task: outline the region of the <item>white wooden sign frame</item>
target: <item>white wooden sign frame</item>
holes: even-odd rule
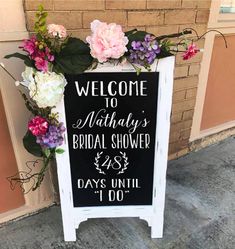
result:
[[[81,222],[85,221],[89,218],[122,217],[138,217],[147,221],[148,224],[151,228],[151,238],[162,238],[163,234],[164,209],[165,201],[166,172],[167,168],[168,144],[169,140],[170,118],[172,102],[173,82],[173,75],[175,58],[172,56],[157,61],[152,66],[152,71],[156,71],[159,72],[159,82],[158,97],[156,131],[155,148],[154,174],[153,183],[153,198],[152,205],[118,206],[84,207],[73,207],[73,201],[71,175],[70,166],[68,142],[67,134],[65,134],[65,143],[61,146],[65,151],[64,153],[56,156],[61,205],[64,235],[64,241],[76,241],[76,230]],[[132,72],[134,71],[132,66],[127,64],[114,66],[109,64],[105,64],[90,72]],[[66,125],[64,102],[62,101],[56,108],[60,115],[60,121]]]

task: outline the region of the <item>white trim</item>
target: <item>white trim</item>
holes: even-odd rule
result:
[[[140,206],[117,206],[91,207],[73,208],[73,201],[71,177],[69,158],[68,139],[67,133],[65,136],[65,143],[61,146],[65,151],[65,153],[56,156],[60,195],[64,233],[64,237],[65,241],[76,241],[76,230],[81,222],[87,220],[88,218],[105,217],[138,217],[147,221],[152,228],[151,235],[152,238],[161,238],[163,234],[164,206],[165,202],[165,192],[166,178],[167,160],[169,136],[171,107],[173,87],[173,73],[175,57],[169,57],[160,60],[152,66],[153,71],[159,72],[159,83],[156,132],[155,151],[153,186],[153,201],[152,205]],[[115,66],[106,63],[105,65],[101,65],[91,72],[133,72],[133,68],[128,64]],[[64,103],[63,101],[57,106],[57,110],[60,114],[60,121],[66,124]]]
[[[205,98],[209,71],[210,67],[211,57],[213,49],[215,33],[212,32],[207,34],[205,41],[204,50],[203,56],[201,64],[201,68],[198,81],[199,81],[198,86],[198,92],[196,98],[195,110],[194,112],[193,121],[190,138],[190,141],[194,141],[199,135],[201,131],[200,126],[201,128],[201,123],[202,117]]]
[[[194,137],[194,139],[192,141],[200,139],[214,134],[219,133],[223,131],[228,129],[233,128],[235,127],[235,120],[233,121],[227,122],[223,124],[216,126],[205,130],[199,131],[201,132],[197,135],[199,136]]]

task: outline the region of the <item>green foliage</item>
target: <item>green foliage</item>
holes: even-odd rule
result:
[[[32,60],[26,55],[19,53],[15,53],[7,55],[3,58],[5,58],[8,59],[13,57],[18,58],[24,61],[24,64],[29,67],[34,67],[34,64]]]
[[[161,51],[160,54],[157,55],[157,58],[162,58],[167,57],[173,55],[170,51],[172,46],[174,46],[176,45],[169,40],[167,39],[162,40],[164,41],[159,42],[161,47]]]
[[[58,154],[60,154],[64,153],[64,149],[60,148],[58,148],[54,151]]]
[[[92,65],[93,59],[90,54],[90,49],[88,45],[81,40],[77,38],[72,38],[70,37],[67,42],[66,45],[61,51],[55,58],[54,71],[62,73],[71,74],[78,74],[82,73],[88,68]]]
[[[49,158],[51,154],[51,152],[49,148],[44,148],[42,151],[45,158]]]
[[[34,31],[37,33],[37,37],[41,40],[43,38],[43,34],[45,34],[47,30],[46,24],[46,20],[48,13],[44,11],[44,9],[42,5],[40,5],[36,14],[36,20],[34,26]]]
[[[38,157],[42,157],[43,155],[43,153],[40,145],[36,143],[36,137],[29,131],[28,130],[23,139],[23,144],[26,150],[31,154]]]

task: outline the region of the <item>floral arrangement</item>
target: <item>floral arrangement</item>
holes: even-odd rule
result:
[[[33,179],[32,191],[37,189],[42,182],[50,161],[55,157],[56,153],[63,153],[64,151],[59,147],[63,144],[65,128],[63,124],[58,121],[58,114],[52,110],[60,101],[63,97],[64,91],[67,83],[64,74],[79,74],[88,69],[93,69],[100,63],[110,62],[111,63],[130,63],[136,70],[139,75],[142,67],[150,71],[150,67],[156,59],[170,56],[179,52],[183,52],[182,56],[185,61],[194,56],[200,51],[197,47],[192,39],[188,39],[185,35],[193,33],[191,29],[187,29],[180,33],[160,36],[157,37],[144,31],[134,30],[123,32],[121,26],[114,23],[109,24],[96,20],[91,23],[91,35],[86,38],[86,42],[68,35],[66,29],[62,25],[50,24],[46,26],[46,20],[47,14],[41,5],[36,15],[36,21],[34,25],[34,34],[30,38],[23,41],[21,48],[25,53],[16,53],[5,56],[5,58],[17,57],[23,60],[26,67],[22,75],[23,80],[19,83],[1,63],[1,66],[15,81],[17,86],[22,86],[26,93],[20,91],[25,102],[27,109],[32,113],[32,117],[28,123],[27,131],[23,139],[23,143],[26,150],[35,156],[42,158],[43,165],[38,173],[32,174],[32,169],[24,174],[20,173],[9,178],[12,186],[19,182],[24,191],[23,184],[28,182]],[[169,39],[178,37],[182,37],[179,43],[174,42]],[[197,40],[201,38],[197,34]]]

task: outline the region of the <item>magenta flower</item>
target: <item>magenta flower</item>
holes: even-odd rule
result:
[[[37,41],[35,36],[33,36],[29,39],[27,39],[23,41],[23,46],[19,48],[22,48],[31,55],[33,55],[37,49],[36,41]]]
[[[187,49],[184,53],[183,56],[183,60],[187,60],[191,58],[197,54],[195,53],[198,53],[200,51],[196,45],[197,44],[191,43],[193,44],[188,45]]]
[[[43,58],[39,57],[37,57],[33,60],[35,60],[35,64],[36,68],[40,71],[47,72],[48,70],[48,61]]]
[[[35,136],[43,135],[46,134],[46,133],[48,129],[49,125],[46,119],[39,116],[36,116],[30,120],[28,124],[28,128],[32,133]]]
[[[50,54],[50,51],[48,47],[46,47],[45,50],[45,54],[47,58],[47,60],[51,62],[54,61],[54,55]]]
[[[40,42],[38,42],[36,36],[32,36],[30,39],[24,40],[23,45],[21,48],[29,54],[30,59],[34,60],[35,66],[39,71],[46,72],[48,71],[48,62],[53,62],[54,60],[54,55],[53,55],[48,47],[42,47],[40,50],[39,47]]]

